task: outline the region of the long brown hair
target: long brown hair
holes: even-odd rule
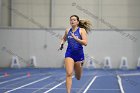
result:
[[[85,29],[87,33],[91,30],[91,25],[92,25],[90,21],[88,20],[80,20],[78,16],[76,15],[72,15],[71,17],[70,15],[70,19],[72,17],[76,17],[77,18],[77,22],[78,20],[79,22],[78,26],[81,28],[84,28]]]

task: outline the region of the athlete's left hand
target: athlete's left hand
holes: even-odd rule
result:
[[[71,33],[72,36],[75,40],[76,36],[73,34],[75,33]]]

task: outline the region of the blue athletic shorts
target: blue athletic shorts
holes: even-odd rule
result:
[[[65,58],[69,57],[73,59],[75,63],[76,62],[79,61],[83,61],[84,60],[84,56],[83,49],[81,50],[75,50],[67,49],[65,54]]]

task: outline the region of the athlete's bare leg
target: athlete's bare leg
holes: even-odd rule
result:
[[[73,59],[68,57],[69,58],[65,58],[65,62],[66,72],[66,83],[67,93],[71,93],[72,80],[73,70],[74,66],[74,62]]]

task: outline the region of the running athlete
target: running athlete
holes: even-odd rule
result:
[[[83,45],[86,46],[87,46],[87,34],[89,30],[90,32],[90,27],[91,25],[89,21],[85,20],[79,20],[79,17],[76,15],[72,15],[70,18],[70,23],[71,27],[70,29],[66,29],[66,30],[61,42],[60,49],[61,51],[63,48],[63,46],[66,40],[68,43],[67,49],[65,55],[65,59],[66,75],[66,85],[67,93],[71,93],[72,80],[73,70],[75,71],[75,76],[77,80],[80,80],[82,73],[82,68],[84,60],[84,56]]]

